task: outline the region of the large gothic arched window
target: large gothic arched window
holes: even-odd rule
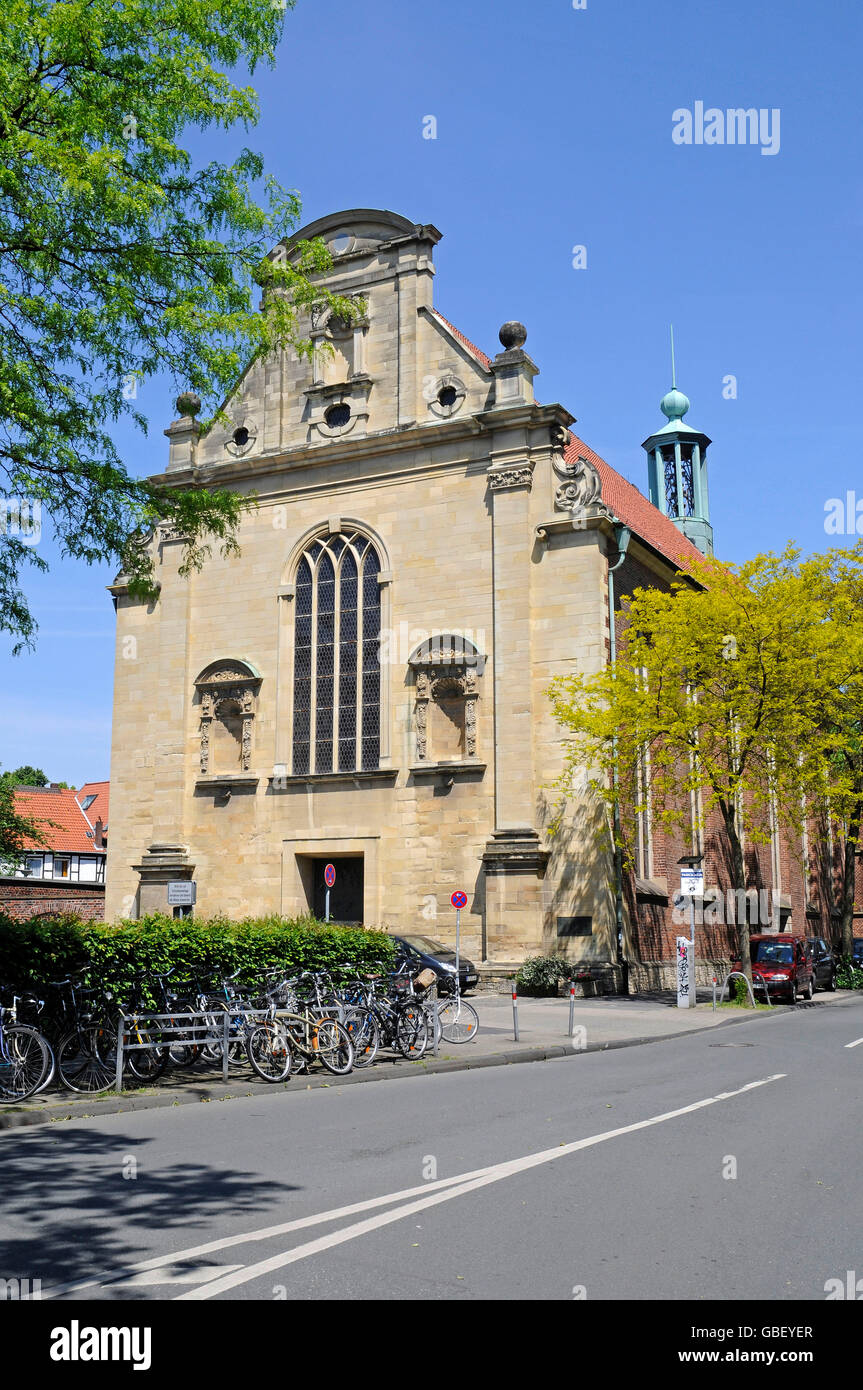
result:
[[[381,668],[379,658],[381,615],[378,553],[367,537],[353,530],[311,540],[300,560],[296,578],[295,613],[293,747],[293,775],[377,769],[380,757]]]

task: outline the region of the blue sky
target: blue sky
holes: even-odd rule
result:
[[[670,384],[668,323],[675,323],[679,384],[693,402],[688,421],[710,435],[711,512],[718,554],[735,561],[794,539],[809,551],[844,542],[824,533],[825,502],[863,487],[855,409],[859,396],[863,206],[859,56],[863,28],[859,0],[831,0],[830,9],[800,0],[590,0],[578,11],[569,0],[482,0],[405,4],[403,0],[302,0],[287,15],[277,70],[256,73],[262,120],[252,133],[189,137],[196,155],[229,159],[244,142],[264,152],[270,172],[304,197],[304,221],[351,206],[389,208],[444,232],[436,253],[435,304],[485,351],[496,351],[499,324],[513,317],[525,322],[541,401],[561,400],[578,418],[576,429],[594,449],[646,491],[646,460],[639,443],[662,421],[657,402]],[[31,763],[72,784],[109,776],[114,611],[104,588],[111,571],[60,562],[47,535],[40,546],[52,573],[27,579],[40,627],[36,652],[12,658],[5,642],[0,657],[5,692],[0,765]],[[780,109],[780,152],[764,156],[759,146],[674,144],[672,115],[701,101],[706,108]],[[137,474],[161,471],[167,456],[162,430],[174,416],[170,382],[145,383],[138,402],[150,420],[150,436],[118,431],[128,466]],[[573,246],[586,246],[587,268],[573,269]],[[723,380],[737,378],[737,399],[723,399]],[[436,117],[437,139],[422,138],[426,116]]]

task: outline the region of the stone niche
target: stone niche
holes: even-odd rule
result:
[[[414,717],[416,741],[416,762],[418,766],[453,762],[476,763],[478,759],[477,705],[485,659],[468,639],[452,634],[429,638],[420,645],[409,660],[415,683]]]
[[[200,709],[200,772],[202,776],[241,774],[250,770],[253,744],[253,733],[261,676],[251,664],[237,659],[215,661],[201,673],[195,682]]]

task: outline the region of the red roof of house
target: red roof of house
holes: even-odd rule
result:
[[[96,849],[92,830],[76,799],[80,794],[73,789],[62,789],[19,787],[14,791],[16,813],[38,822],[53,822],[44,826],[45,845],[31,840],[24,843],[27,849],[90,854],[97,852],[104,853],[104,846],[100,851]]]
[[[103,828],[107,831],[109,806],[109,781],[85,783],[77,793],[77,801],[82,804],[88,796],[94,795],[95,799],[84,813],[91,825],[95,825],[97,819],[102,820]]]
[[[433,309],[433,313],[450,331],[453,335],[477,357],[485,369],[489,370],[492,360],[473,343],[454,325],[441,314],[439,310]]]
[[[602,499],[619,520],[679,568],[688,569],[692,560],[704,558],[698,549],[637,487],[622,476],[573,433],[571,444],[563,451],[567,462],[574,462],[581,456],[593,464],[599,474],[602,488]]]
[[[579,457],[587,459],[599,472],[602,489],[602,499],[617,518],[678,568],[687,569],[693,559],[704,559],[699,550],[637,487],[622,476],[578,437],[572,433],[572,442],[563,453],[568,462],[576,462]],[[485,354],[441,314],[433,310],[440,320],[480,361],[487,371],[492,360]]]

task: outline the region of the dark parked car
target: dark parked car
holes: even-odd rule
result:
[[[852,962],[855,969],[863,969],[863,939],[855,939],[853,943]]]
[[[765,984],[771,1001],[796,1003],[800,994],[809,1000],[813,997],[815,986],[813,967],[806,938],[788,933],[776,934],[758,934],[750,936],[750,953],[754,990],[765,993]]]
[[[438,990],[442,995],[451,992],[454,986],[455,966],[455,950],[432,938],[414,934],[407,936],[393,936],[399,955],[407,958],[417,971],[430,967],[438,976]],[[460,953],[459,964],[459,982],[460,992],[474,988],[479,980],[474,963]]]
[[[807,945],[809,949],[810,961],[814,971],[815,987],[831,991],[836,989],[837,964],[833,951],[825,940],[821,938],[807,938]]]

